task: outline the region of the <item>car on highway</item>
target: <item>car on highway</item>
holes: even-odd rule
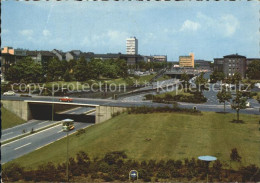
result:
[[[13,91],[6,91],[8,92],[4,92],[3,95],[6,96],[15,96],[15,92]]]
[[[246,105],[246,107],[249,108],[251,107],[250,101],[249,103],[247,100]]]
[[[73,100],[71,98],[67,97],[66,97],[59,98],[59,101],[62,102],[72,102]]]

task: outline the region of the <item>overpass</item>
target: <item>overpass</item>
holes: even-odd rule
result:
[[[31,98],[25,97],[11,96],[13,97],[5,96],[1,96],[2,98],[1,102],[3,106],[17,115],[23,119],[27,121],[34,118],[32,117],[40,113],[51,116],[52,112],[52,105],[54,105],[54,111],[56,112],[68,109],[72,107],[80,106],[85,107],[92,107],[96,109],[95,118],[95,123],[100,123],[107,120],[111,118],[114,113],[121,112],[125,110],[130,107],[137,106],[153,106],[151,107],[173,106],[170,104],[154,103],[150,101],[129,102],[118,100],[101,99],[77,98],[73,98],[74,103],[59,102],[59,97],[49,97],[35,96]],[[180,107],[188,108],[192,108],[196,106],[198,110],[205,111],[219,112],[223,110],[223,104],[199,104],[183,103],[179,103]],[[259,107],[255,107],[250,109],[241,110],[241,113],[260,115]],[[236,112],[230,108],[227,108],[226,111],[232,113]]]
[[[54,120],[61,120],[65,118],[71,118],[75,120],[75,121],[100,123],[107,120],[111,118],[114,113],[121,112],[127,109],[125,107],[115,106],[110,106],[93,104],[83,103],[71,103],[51,101],[31,100],[4,100],[0,101],[4,107],[18,116],[27,121],[32,119],[47,120],[52,119],[52,113],[54,116]],[[93,121],[93,117],[83,114],[79,115],[59,114],[60,111],[62,111],[74,108],[75,107],[89,107],[95,109],[95,116]]]
[[[197,71],[193,69],[190,69],[181,68],[177,69],[170,69],[166,70],[164,74],[167,75],[171,76],[172,77],[180,78],[182,74],[186,73],[188,75],[191,77],[195,76],[199,74],[199,71]]]

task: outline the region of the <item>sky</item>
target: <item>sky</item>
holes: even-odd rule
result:
[[[225,55],[237,53],[252,58],[259,58],[260,46],[259,48],[260,35],[259,30],[260,24],[259,1],[213,2],[197,2],[193,1],[179,2],[175,1],[167,2],[158,2],[154,1],[146,2],[128,1],[110,2],[94,2],[86,1],[82,2],[70,1],[44,1],[40,2],[26,1],[2,1],[1,5],[2,31],[1,35],[2,41],[2,47],[7,46],[32,50],[49,50],[56,49],[64,51],[79,50],[86,52],[103,53],[126,53],[126,38],[135,36],[138,40],[138,53],[142,55],[167,55],[169,61],[178,61],[179,56],[187,55],[191,52],[195,54],[195,59],[213,60],[213,58],[221,58]]]

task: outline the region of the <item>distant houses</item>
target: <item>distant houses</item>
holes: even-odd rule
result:
[[[128,65],[133,65],[141,61],[150,62],[167,62],[167,56],[165,55],[145,56],[137,54],[128,54],[116,53],[98,54],[91,52],[83,52],[79,50],[73,50],[66,52],[60,51],[62,50],[53,49],[52,51],[40,50],[41,51],[36,50],[14,49],[11,47],[4,47],[1,51],[1,69],[3,74],[7,71],[10,66],[20,60],[26,57],[31,57],[34,61],[39,63],[45,65],[52,59],[55,58],[61,61],[62,60],[70,61],[71,60],[77,60],[82,57],[88,61],[92,59],[99,59],[103,60],[110,59],[125,59]]]

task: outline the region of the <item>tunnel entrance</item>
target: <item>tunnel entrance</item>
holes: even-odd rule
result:
[[[96,108],[92,107],[88,107],[73,105],[65,104],[67,105],[59,104],[54,104],[53,120],[58,121],[69,118],[70,119],[72,119],[76,122],[78,122],[95,123],[95,112],[89,112],[88,114],[88,111],[92,111]],[[52,120],[52,104],[31,103],[30,103],[28,103],[31,114],[32,119],[41,120]]]

